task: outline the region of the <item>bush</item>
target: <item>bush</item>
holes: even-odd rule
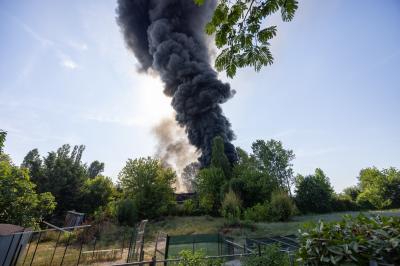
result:
[[[231,190],[226,194],[222,203],[221,212],[222,216],[227,219],[228,224],[231,225],[235,225],[239,223],[241,214],[241,202],[239,197]]]
[[[350,264],[353,265],[368,265],[370,260],[374,260],[379,264],[383,264],[400,265],[400,217],[376,217],[370,218],[360,214],[358,217],[345,216],[340,222],[333,222],[325,223],[321,221],[314,225],[310,226],[303,231],[300,231],[300,247],[298,253],[298,261],[307,265],[334,265]]]
[[[269,209],[269,217],[270,217],[272,221],[285,221],[289,220],[291,216],[293,216],[296,212],[296,207],[292,200],[288,195],[286,192],[280,191],[278,192],[274,192],[272,195],[270,204]]]
[[[180,262],[179,260],[178,266],[220,266],[224,263],[219,259],[215,259],[205,260],[204,257],[206,256],[203,250],[195,251],[193,254],[192,250],[183,250],[179,253],[181,260]]]
[[[272,266],[288,266],[290,265],[290,261],[289,256],[285,253],[280,251],[280,247],[277,245],[270,245],[265,247],[265,248],[262,252],[262,256],[256,256],[256,255],[245,258],[243,262],[244,262],[243,266],[267,266],[265,265]]]
[[[352,199],[350,196],[343,194],[338,194],[340,195],[335,195],[332,200],[331,206],[332,210],[337,212],[346,211],[355,211],[360,210],[360,208],[358,204],[354,201]]]
[[[119,201],[117,205],[117,218],[119,223],[123,225],[134,226],[135,224],[138,220],[138,211],[135,202],[131,199],[126,199]]]
[[[259,203],[249,208],[244,211],[244,219],[249,221],[258,222],[268,221],[269,219],[269,207],[267,203],[261,204]]]
[[[192,215],[195,211],[195,202],[191,199],[187,199],[189,200],[184,201],[183,205],[184,211],[185,214],[188,215]]]

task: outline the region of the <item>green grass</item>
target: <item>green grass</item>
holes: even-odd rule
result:
[[[160,231],[172,235],[208,234],[221,232],[226,235],[234,237],[236,239],[247,237],[257,237],[283,235],[297,234],[299,228],[306,222],[316,222],[319,220],[331,221],[340,220],[345,214],[356,216],[361,212],[336,212],[338,213],[319,214],[296,216],[287,222],[279,222],[257,223],[253,224],[253,226],[247,226],[232,228],[228,228],[224,226],[225,222],[224,218],[207,216],[189,217],[166,217],[164,220],[156,222],[149,222],[147,229],[147,240],[155,239],[156,233]],[[375,211],[367,211],[362,213],[369,215],[400,216],[400,209],[395,210]]]

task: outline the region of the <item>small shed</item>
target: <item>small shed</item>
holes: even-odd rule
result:
[[[11,265],[15,265],[17,261],[19,256],[27,243],[31,235],[30,229],[25,228],[17,225],[9,224],[0,224],[0,265],[3,265],[7,266]]]

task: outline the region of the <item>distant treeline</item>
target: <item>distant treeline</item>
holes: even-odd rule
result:
[[[166,215],[204,215],[224,216],[229,224],[236,224],[242,221],[285,221],[295,214],[370,209],[400,208],[400,171],[394,168],[380,170],[376,168],[367,168],[360,171],[357,185],[347,188],[340,194],[335,193],[326,174],[320,169],[307,176],[295,175],[291,165],[296,156],[292,150],[285,149],[280,141],[272,140],[258,140],[253,143],[251,154],[237,147],[238,162],[232,165],[224,153],[224,141],[218,137],[213,141],[211,165],[199,170],[199,163],[192,163],[185,168],[182,176],[184,182],[191,192],[196,192],[194,197],[181,204],[176,204],[173,186],[176,180],[176,172],[157,159],[149,157],[128,160],[119,175],[117,184],[113,183],[110,178],[102,175],[104,163],[97,161],[85,165],[81,160],[85,147],[65,144],[55,151],[49,152],[42,157],[37,149],[29,151],[20,166],[14,165],[10,157],[3,150],[7,132],[0,131],[0,223],[11,223],[26,226],[38,226],[40,220],[45,219],[60,223],[68,209],[86,213],[89,220],[109,220],[131,226],[140,219],[156,219]]]

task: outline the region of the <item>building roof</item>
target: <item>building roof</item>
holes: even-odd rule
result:
[[[25,228],[17,225],[9,224],[0,224],[0,236],[4,236],[9,235],[15,233],[24,231]]]

